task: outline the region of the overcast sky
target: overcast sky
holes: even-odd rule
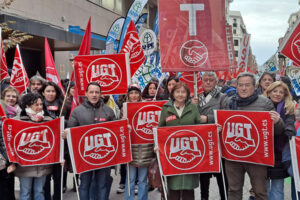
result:
[[[276,52],[278,45],[278,39],[284,35],[288,27],[288,20],[291,13],[297,12],[300,8],[298,4],[298,0],[234,0],[230,5],[230,10],[237,10],[241,12],[244,22],[246,26],[247,32],[251,34],[251,39],[250,43],[254,54],[256,56],[258,65],[262,65],[268,58]]]

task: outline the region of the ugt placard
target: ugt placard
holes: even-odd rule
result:
[[[217,71],[221,70],[225,71],[229,69],[228,48],[227,48],[225,24],[225,0],[216,0],[212,1],[208,0],[185,0],[181,1],[167,0],[159,0],[159,24],[160,36],[161,63],[163,72],[174,72],[197,71]]]

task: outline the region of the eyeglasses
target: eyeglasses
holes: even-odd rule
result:
[[[246,84],[238,84],[237,87],[241,88],[244,87],[249,88],[254,85],[250,84],[252,83],[248,83]]]

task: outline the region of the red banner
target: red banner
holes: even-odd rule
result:
[[[72,128],[68,129],[68,145],[70,153],[73,169],[76,174],[88,171],[107,167],[119,164],[127,163],[131,161],[131,151],[130,136],[128,130],[127,124],[127,120],[121,120],[117,121],[103,123],[77,127]]]
[[[225,27],[225,1],[221,0],[210,1],[208,0],[187,0],[183,1],[165,0],[159,0],[159,29],[162,34],[160,36],[161,63],[163,72],[205,71],[229,70],[228,52],[227,47]]]
[[[64,143],[61,134],[64,128],[64,122],[63,118],[59,118],[43,123],[34,123],[11,119],[6,119],[3,123],[3,136],[8,155],[10,162],[18,163],[23,166],[40,165],[56,163],[59,163],[63,161],[63,147]]]
[[[2,29],[0,28],[0,55],[1,56],[0,63],[0,80],[2,80],[6,78],[10,78],[9,77],[7,66],[6,58],[3,44],[2,35],[1,36],[2,32]]]
[[[29,84],[29,80],[24,66],[22,61],[19,45],[16,46],[16,47],[14,60],[12,70],[11,76],[10,85],[11,86],[18,90],[18,91],[20,95],[25,91]]]
[[[128,84],[130,83],[129,64],[128,54],[114,54],[110,55],[103,55],[81,56],[75,56],[74,61],[75,66],[74,68],[76,80],[76,84],[78,89],[78,94],[84,97],[86,88],[89,82],[98,82],[101,86],[102,94],[126,94],[127,92]]]
[[[131,143],[134,144],[139,144],[154,143],[153,134],[153,128],[158,126],[162,107],[167,101],[151,101],[153,102],[148,102],[128,103],[124,103],[123,108],[123,113],[126,118],[128,118],[129,123],[132,127],[131,138]]]
[[[250,36],[252,35],[245,33],[243,35],[243,39],[241,44],[240,45],[239,55],[238,60],[238,64],[237,64],[239,68],[242,68],[246,70],[248,66],[248,61],[250,45]]]
[[[45,38],[44,46],[45,50],[45,59],[46,77],[47,81],[51,81],[58,85],[60,89],[64,92],[64,87],[63,87],[57,72],[51,51],[51,50],[49,46],[47,38]]]
[[[129,53],[130,62],[130,66],[131,76],[132,77],[139,68],[145,61],[145,57],[140,40],[140,39],[136,30],[136,29],[135,25],[133,21],[131,21],[127,30],[122,47],[120,53]]]
[[[222,132],[220,136],[222,153],[222,157],[229,160],[243,162],[272,166],[274,166],[274,154],[273,131],[273,121],[271,120],[269,112],[236,111],[231,111],[220,110],[216,111],[217,123],[223,127]]]
[[[180,77],[180,81],[185,82],[189,87],[191,92],[191,96],[194,96],[194,73],[192,72],[182,72]],[[197,84],[197,94],[202,93],[204,91],[203,88],[201,77],[200,73],[198,73],[196,74]]]
[[[218,139],[217,126],[212,124],[210,125],[197,125],[187,126],[165,127],[160,127],[154,130],[155,140],[158,147],[159,160],[162,169],[163,175],[167,176],[171,175],[188,174],[197,173],[220,172],[220,153]]]
[[[293,177],[295,181],[295,187],[297,191],[300,191],[300,167],[299,169],[300,163],[300,136],[294,136],[296,137],[292,137],[292,139],[290,141],[290,150],[291,154],[292,164]]]
[[[237,67],[237,63],[236,61],[234,48],[233,39],[232,26],[230,25],[226,25],[226,37],[227,41],[228,55],[229,60],[230,68],[235,68]]]
[[[286,35],[283,42],[280,46],[278,51],[283,55],[289,58],[293,61],[299,65],[300,65],[300,19],[298,19],[294,25],[292,30]]]
[[[2,121],[6,119],[7,117],[6,113],[2,105],[0,103],[0,117]]]

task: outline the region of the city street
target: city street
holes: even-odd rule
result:
[[[112,170],[112,175],[114,179],[113,184],[112,186],[109,200],[123,200],[124,198],[124,194],[117,194],[116,191],[118,187],[119,181],[119,177],[114,174],[115,170]],[[68,188],[66,192],[63,196],[65,200],[75,200],[77,199],[76,194],[72,189],[73,188],[73,184],[71,175],[69,172],[68,177]],[[210,184],[210,191],[209,196],[210,194],[210,200],[215,200],[219,199],[219,197],[218,186],[215,178],[212,178]],[[249,195],[250,185],[248,177],[246,175],[245,187],[244,185],[243,196],[243,200],[248,200]],[[290,194],[290,181],[286,178],[285,185],[285,200],[289,200],[291,199]],[[153,191],[149,192],[149,200],[160,200],[160,193],[157,189]],[[197,188],[195,191],[196,200],[200,200],[200,188]],[[16,196],[19,197],[19,191],[18,180],[16,177]]]

